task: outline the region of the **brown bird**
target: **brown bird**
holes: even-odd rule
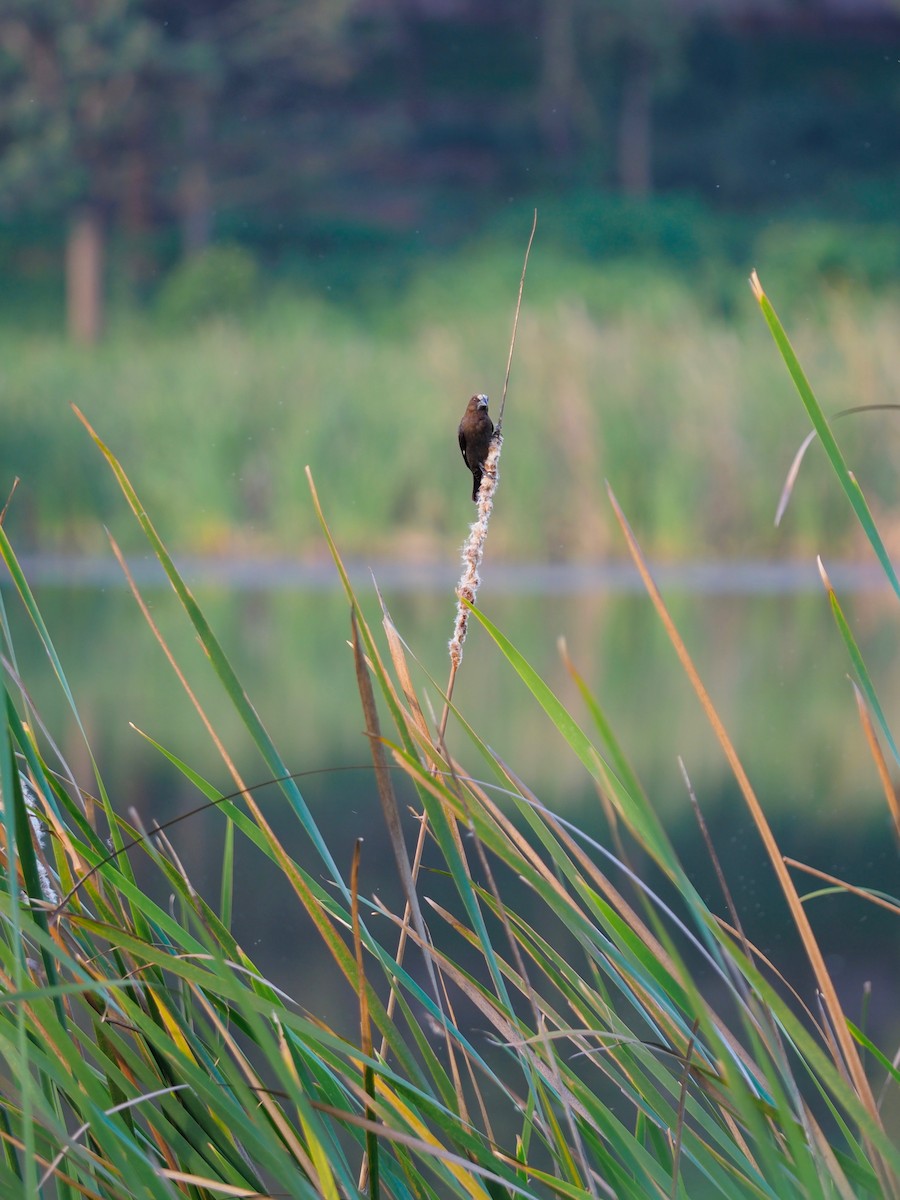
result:
[[[488,414],[488,397],[482,393],[471,397],[458,429],[458,440],[463,459],[473,476],[473,485],[472,500],[476,502],[483,475],[482,467],[489,449],[494,430],[493,422]]]

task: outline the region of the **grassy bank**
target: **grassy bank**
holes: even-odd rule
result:
[[[515,256],[505,251],[438,260],[420,270],[400,293],[373,290],[350,311],[292,290],[268,291],[248,315],[173,329],[146,316],[118,319],[104,344],[88,352],[46,335],[0,332],[4,434],[0,450],[0,479],[5,490],[16,473],[24,479],[8,521],[24,542],[98,549],[97,516],[125,531],[109,481],[98,469],[68,406],[74,402],[104,430],[112,447],[126,458],[159,524],[182,551],[316,554],[317,541],[303,493],[302,467],[311,463],[344,538],[345,552],[444,557],[471,507],[454,433],[468,394],[482,389],[499,399],[515,284]],[[611,479],[651,554],[780,554],[815,549],[825,529],[835,550],[852,550],[855,537],[842,501],[826,488],[822,455],[812,451],[783,529],[772,530],[772,515],[791,456],[808,427],[768,349],[743,278],[734,279],[727,320],[700,296],[689,277],[624,262],[589,266],[537,249],[530,270],[508,410],[503,485],[515,494],[515,504],[495,526],[494,554],[522,558],[590,558],[610,553],[615,542],[603,509],[603,479]],[[820,294],[795,313],[794,336],[826,410],[893,399],[890,382],[900,376],[899,301],[847,289]],[[891,513],[900,454],[895,414],[848,420],[845,435],[853,465],[875,508]]]

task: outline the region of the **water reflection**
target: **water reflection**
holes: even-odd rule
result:
[[[652,573],[660,586],[699,595],[733,594],[744,595],[821,591],[821,578],[813,561],[750,560],[664,563],[655,565]],[[503,563],[491,565],[491,588],[495,593],[576,595],[633,593],[644,591],[638,572],[630,561],[613,560],[594,563]],[[226,586],[232,591],[289,589],[295,591],[334,590],[335,572],[330,559],[313,562],[290,559],[245,560],[181,558],[178,562],[180,572],[196,586]],[[43,553],[20,556],[21,565],[32,584],[60,587],[122,587],[123,573],[113,559]],[[445,594],[451,592],[459,573],[454,565],[417,562],[349,562],[345,564],[354,587],[366,587],[374,575],[382,588],[394,591]],[[885,591],[884,572],[877,563],[838,563],[829,565],[829,578],[841,592]],[[128,564],[132,575],[140,585],[164,584],[164,572],[155,557],[147,555]]]
[[[709,582],[698,592],[661,573],[671,610],[786,852],[851,881],[896,892],[896,857],[883,797],[858,721],[846,656],[820,588],[774,591],[771,576],[750,592]],[[562,636],[696,879],[718,911],[723,908],[677,764],[683,757],[749,931],[781,966],[795,967],[798,948],[785,939],[775,883],[720,751],[645,595],[635,591],[576,586],[568,592],[542,585],[524,591],[490,572],[481,595],[482,606],[588,728],[591,724],[557,651]],[[309,773],[299,784],[337,861],[348,868],[355,838],[364,836],[363,886],[395,908],[401,900],[369,765],[348,640],[348,608],[329,568],[331,586],[323,577],[304,589],[191,580],[195,594],[290,769]],[[45,579],[34,586],[108,789],[121,813],[133,809],[146,827],[189,811],[203,799],[134,729],[144,730],[225,792],[231,781],[198,717],[129,595],[119,586],[56,587]],[[599,800],[583,769],[481,629],[473,626],[454,698],[469,721],[548,806],[602,837]],[[319,955],[315,935],[253,846],[238,848],[235,931],[249,953],[305,1006],[353,1023],[354,1000]],[[883,912],[845,897],[813,900],[810,909],[851,1014],[859,1013],[864,979],[875,983],[870,1022],[896,1037],[897,938]],[[152,614],[245,779],[263,782],[268,775],[212,672],[170,588],[149,586],[146,595]],[[391,575],[378,579],[395,622],[416,658],[417,683],[437,711],[448,670],[446,647],[453,619],[452,583],[408,588]],[[14,597],[4,588],[22,677],[79,784],[94,791],[88,758],[51,668]],[[896,601],[864,588],[846,597],[846,607],[889,718],[898,708]],[[219,813],[207,812],[176,825],[170,835],[196,886],[210,898],[217,894],[224,821]],[[277,788],[257,792],[266,816],[299,860],[319,879],[322,866]],[[486,768],[451,721],[450,747],[477,774]],[[371,583],[360,577],[367,613],[375,625],[381,613]],[[413,790],[401,783],[405,801],[414,804]]]

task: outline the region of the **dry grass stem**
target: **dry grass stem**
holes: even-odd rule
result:
[[[607,482],[608,495],[632,557],[647,591],[730,766],[774,869],[817,981],[835,1038],[835,1062],[851,1081],[858,1098],[877,1128],[882,1128],[869,1081],[863,1069],[857,1047],[848,1028],[840,1000],[820,947],[778,847],[766,816],[728,734],[678,632],[648,568],[642,552],[611,488]],[[865,1138],[875,1168],[884,1179],[887,1175],[885,1164],[869,1139]],[[819,568],[828,587],[824,566],[819,559]]]
[[[458,605],[453,635],[449,643],[451,666],[447,697],[439,733],[439,741],[443,740],[457,670],[461,662],[468,623],[468,605],[475,602],[480,581],[479,568],[483,556],[494,496],[499,478],[498,465],[503,442],[501,431],[528,263],[536,231],[537,215],[536,209],[525,253],[516,304],[507,364],[497,423],[489,451],[482,467],[483,477],[477,498],[478,518],[472,525],[462,553],[463,572],[456,590]]]
[[[536,231],[537,219],[537,209],[535,209],[532,226],[524,258],[518,293],[508,358],[496,429],[499,435],[502,431],[502,426],[511,368],[515,345],[526,273],[531,250]]]

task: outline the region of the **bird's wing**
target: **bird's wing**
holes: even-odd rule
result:
[[[463,459],[467,466],[471,467],[469,463],[466,451],[466,438],[461,428],[458,432],[458,437],[460,449]]]

